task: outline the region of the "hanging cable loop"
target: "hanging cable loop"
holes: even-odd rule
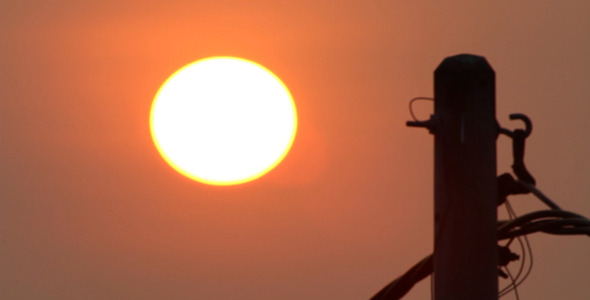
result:
[[[430,119],[426,120],[418,120],[414,114],[412,105],[414,101],[421,100],[425,100],[434,101],[434,98],[424,97],[414,97],[416,98],[412,98],[409,102],[409,109],[411,117],[412,117],[413,121],[408,121],[406,122],[406,126],[411,127],[420,127],[427,128],[431,134],[433,134],[436,128],[438,123],[437,119],[435,115],[431,115]]]
[[[417,122],[421,121],[417,119],[413,111],[413,102],[417,101],[418,100],[423,100],[434,101],[434,98],[426,97],[414,97],[416,98],[412,98],[409,102],[409,108],[410,114],[413,120]]]

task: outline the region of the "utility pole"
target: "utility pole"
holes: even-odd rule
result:
[[[434,278],[434,300],[485,300],[498,298],[497,239],[497,225],[496,140],[498,131],[495,115],[495,73],[486,60],[480,56],[462,54],[446,58],[439,66],[434,73],[435,88],[434,115],[430,122],[430,126],[435,136],[435,177],[434,184],[435,202],[434,207],[435,216],[434,258],[433,262]]]

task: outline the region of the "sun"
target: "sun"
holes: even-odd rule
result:
[[[211,185],[234,185],[251,181],[265,174],[278,165],[287,154],[295,138],[297,127],[297,116],[295,104],[287,87],[276,75],[261,65],[245,59],[233,57],[211,57],[188,64],[171,75],[160,88],[153,101],[150,116],[150,127],[152,138],[157,149],[166,162],[180,173],[194,180]]]

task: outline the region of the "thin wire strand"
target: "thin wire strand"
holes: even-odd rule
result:
[[[515,279],[512,275],[510,271],[507,267],[504,267],[506,271],[512,282],[513,287],[512,290],[514,291],[515,297],[518,300],[519,300],[519,296]]]
[[[561,208],[553,201],[548,197],[545,195],[538,189],[533,185],[527,183],[520,180],[517,180],[517,182],[529,189],[535,196],[552,209],[557,210],[561,210]]]
[[[414,121],[419,121],[416,117],[413,111],[412,105],[414,101],[421,100],[427,100],[434,101],[434,98],[426,97],[415,97],[409,101],[409,111]]]
[[[523,258],[523,262],[521,265],[521,269],[515,278],[517,282],[513,288],[506,290],[501,291],[501,296],[505,295],[517,287],[525,281],[530,274],[532,270],[533,265],[533,261],[532,248],[528,239],[525,234],[523,235],[524,243],[526,247],[526,251],[522,248]],[[524,265],[524,258],[527,253],[529,258],[528,269],[520,279],[521,270]],[[510,211],[509,214],[512,214],[513,217],[516,218],[516,214],[509,202],[507,200],[506,204],[506,208]]]
[[[530,274],[532,270],[533,266],[533,259],[532,248],[528,239],[526,235],[522,237],[524,238],[526,247],[527,247],[529,259],[529,266],[526,272],[522,278],[517,284],[517,286],[518,286],[524,282]]]
[[[517,236],[517,241],[519,244],[521,251],[522,258],[518,273],[517,272],[516,278],[518,279],[522,273],[523,270],[527,260],[527,257],[524,244],[521,238]],[[517,215],[509,201],[507,200],[505,205],[511,220],[517,219]]]
[[[527,254],[525,246],[521,238],[517,236],[517,240],[519,244],[521,251],[522,258],[517,275],[515,276],[515,280],[518,280],[522,274],[524,269],[524,267],[527,261]],[[506,208],[512,220],[516,219],[517,215],[514,210],[511,204],[507,200],[506,207]],[[513,288],[510,288],[505,291],[505,294],[510,292]],[[514,287],[516,287],[516,284],[514,284]]]
[[[581,234],[590,235],[590,219],[575,213],[558,209],[537,211],[518,216],[508,200],[505,203],[508,214],[510,220],[498,222],[498,240],[508,240],[504,247],[508,247],[515,239],[519,242],[522,259],[519,268],[518,274],[514,277],[510,272],[509,276],[512,283],[502,289],[498,293],[499,298],[513,291],[518,294],[516,290],[528,277],[532,273],[533,261],[532,247],[526,235],[534,233],[539,231],[554,234]],[[434,297],[435,291],[434,276],[432,263],[433,255],[430,255],[430,266],[426,269],[421,269],[422,261],[415,266],[410,270],[412,275],[404,274],[404,280],[407,280],[406,284],[411,284],[412,286],[430,274],[430,290],[431,298]],[[393,288],[398,294],[400,287],[395,287],[395,283],[403,279],[400,277],[383,289],[371,299],[383,299]],[[439,235],[441,227],[444,227],[447,212],[452,202],[447,201],[442,210],[442,216],[437,222],[439,230],[435,230],[435,237]],[[408,292],[411,287],[404,286],[403,295]],[[435,250],[438,243],[438,239],[435,239]],[[508,266],[501,266],[509,272]],[[524,272],[528,257],[528,267]],[[451,191],[444,190],[445,195]],[[414,272],[419,270],[419,274]]]
[[[521,238],[517,235],[516,239],[519,244],[521,251],[520,250],[521,256],[521,262],[516,277],[514,277],[513,282],[519,279],[524,269],[526,263],[527,257],[524,244]],[[517,218],[517,216],[510,203],[507,199],[505,205],[508,214],[509,220],[513,220]],[[499,298],[511,292],[517,285],[513,284],[505,287],[499,291]],[[515,238],[511,238],[506,246],[510,245],[510,244]]]
[[[504,269],[508,275],[510,279],[510,283],[503,289],[498,294],[498,299],[499,299],[505,296],[511,292],[516,288],[516,279],[511,273],[508,267],[505,266],[501,268]]]

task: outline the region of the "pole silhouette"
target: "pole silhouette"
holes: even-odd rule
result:
[[[434,182],[435,202],[435,232],[433,269],[434,269],[434,300],[489,299],[498,299],[497,243],[496,228],[497,224],[496,197],[497,190],[496,179],[496,141],[498,129],[495,117],[495,74],[488,62],[481,56],[463,54],[446,58],[435,71],[435,113],[430,122],[435,136],[435,178]]]
[[[583,234],[590,235],[590,220],[584,216],[563,210],[535,187],[535,181],[524,165],[524,145],[526,137],[531,133],[532,123],[525,114],[510,114],[510,120],[522,120],[525,124],[525,129],[508,130],[500,127],[495,118],[495,74],[485,58],[473,55],[463,54],[446,58],[435,71],[435,94],[434,103],[434,114],[427,121],[408,121],[406,126],[427,128],[435,136],[434,197],[434,254],[426,257],[375,294],[370,300],[396,300],[401,298],[419,281],[432,274],[434,283],[433,294],[435,300],[445,300],[496,299],[512,291],[527,277],[528,271],[519,279],[520,273],[512,280],[512,284],[498,291],[498,276],[509,277],[499,269],[512,261],[518,260],[519,256],[506,246],[498,246],[497,241],[516,238],[537,232],[561,235]],[[538,211],[498,223],[496,205],[508,204],[506,196],[532,193],[552,209]],[[518,180],[506,173],[496,177],[496,138],[501,133],[513,139],[514,172]]]

